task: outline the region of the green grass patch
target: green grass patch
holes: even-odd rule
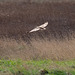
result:
[[[2,59],[1,61],[0,59],[0,72],[5,73],[6,72],[10,72],[14,75],[39,75],[41,72],[41,70],[45,70],[49,72],[45,75],[67,75],[67,73],[69,73],[73,75],[75,75],[75,60],[65,61],[59,61],[45,60],[31,60],[27,61],[17,60],[6,60]]]

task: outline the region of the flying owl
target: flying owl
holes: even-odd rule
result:
[[[30,31],[29,32],[29,33],[41,30],[46,30],[46,26],[48,25],[48,22],[45,22],[45,23],[39,26],[38,26]]]

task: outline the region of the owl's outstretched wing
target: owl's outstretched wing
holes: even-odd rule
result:
[[[39,26],[41,28],[45,28],[48,24],[48,22],[45,23]]]
[[[38,27],[35,28],[30,31],[30,33],[33,32],[40,30],[40,28]]]

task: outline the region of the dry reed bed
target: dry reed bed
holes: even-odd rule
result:
[[[2,58],[11,59],[9,58],[14,59],[20,58],[24,60],[34,59],[32,60],[43,59],[47,59],[60,60],[71,59],[75,58],[75,39],[67,40],[67,39],[60,41],[62,40],[53,40],[49,41],[45,38],[44,40],[38,39],[37,40],[33,39],[32,38],[31,44],[28,44],[24,41],[20,39],[20,41],[16,41],[15,39],[0,39],[0,55]]]

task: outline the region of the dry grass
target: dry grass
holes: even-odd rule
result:
[[[17,58],[26,59],[40,59],[49,58],[58,60],[71,59],[75,58],[75,46],[74,48],[75,43],[75,39],[71,39],[72,37],[75,38],[75,7],[75,1],[73,4],[73,2],[51,3],[35,3],[17,2],[0,2],[0,56],[5,58],[7,59],[11,58],[13,59]],[[49,22],[49,24],[46,31],[40,31],[33,33],[28,33],[29,31],[38,25],[42,24],[47,21]],[[42,39],[44,40],[41,40]]]
[[[31,44],[28,44],[24,41],[20,39],[21,40],[17,41],[13,39],[3,39],[5,40],[1,39],[0,40],[0,56],[7,59],[11,59],[9,58],[14,59],[20,58],[24,60],[34,59],[32,60],[43,59],[47,59],[60,60],[71,59],[75,58],[75,39],[67,40],[67,39],[60,41],[62,40],[53,40],[49,41],[45,38],[44,40],[38,39],[37,40],[33,39],[32,38]]]
[[[75,52],[74,53],[75,48],[74,47],[75,43],[75,39],[70,40],[69,41],[67,40],[62,40],[64,41],[56,40],[58,41],[53,40],[49,41],[47,40],[44,41],[44,39],[41,43],[41,40],[37,41],[33,41],[32,43],[33,47],[40,51],[41,54],[39,56],[43,58],[44,57],[45,58],[58,59],[63,59],[61,60],[65,59],[74,58]]]

